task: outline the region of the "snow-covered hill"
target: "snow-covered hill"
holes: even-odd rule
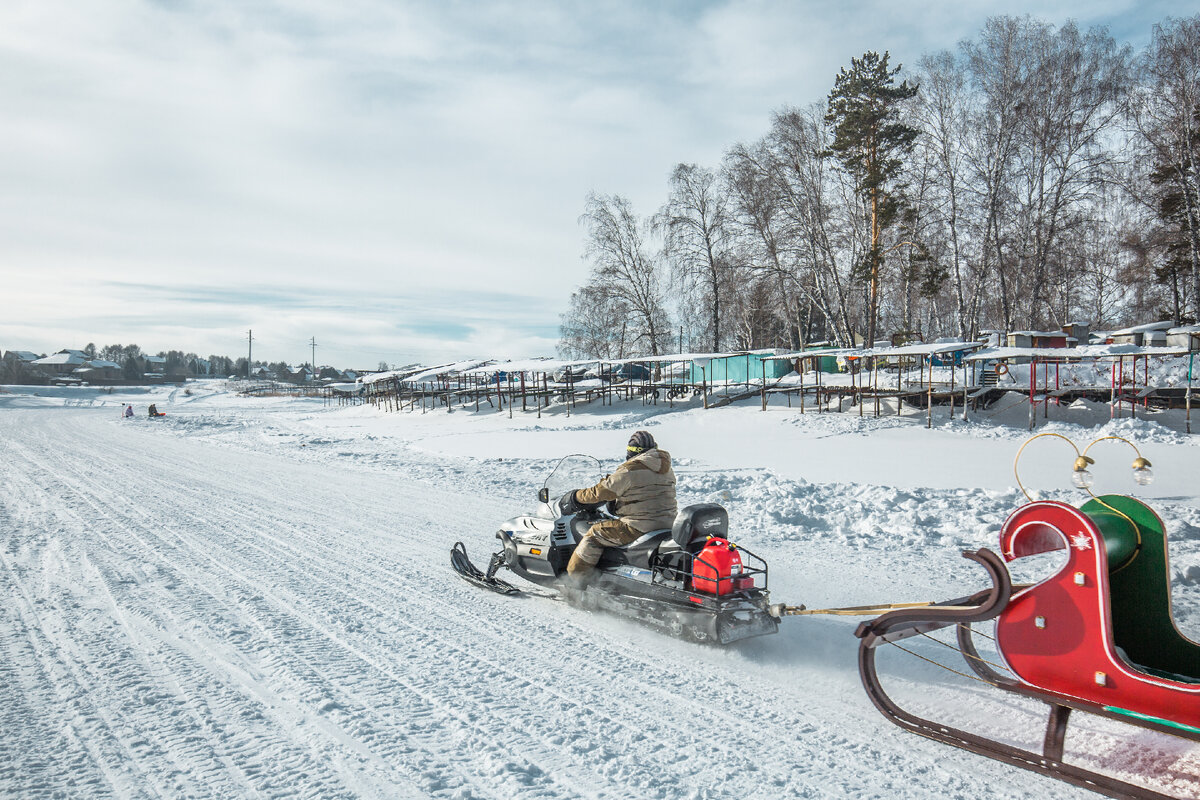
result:
[[[1021,498],[1012,478],[1012,459],[1027,433],[986,424],[853,416],[736,406],[705,412],[618,404],[566,416],[454,412],[385,414],[310,400],[237,398],[215,385],[134,395],[78,389],[8,391],[0,400],[0,797],[742,798],[747,797],[1009,798],[1088,797],[1090,793],[903,733],[875,712],[858,682],[853,617],[785,619],[779,634],[720,649],[680,642],[627,622],[536,597],[509,598],[478,591],[450,572],[447,552],[458,539],[482,562],[499,522],[530,507],[535,489],[559,455],[585,451],[616,465],[630,430],[645,426],[676,459],[681,502],[718,501],[730,508],[734,538],[770,561],[773,600],[816,607],[948,598],[982,587],[984,573],[958,555],[961,549],[995,545],[999,525]],[[1193,440],[1146,420],[1126,420],[1095,430],[1058,422],[1053,429],[1082,443],[1112,431],[1136,441],[1160,477],[1144,491],[1127,478],[1132,452],[1116,441],[1096,445],[1098,488],[1136,492],[1159,510],[1170,528],[1175,616],[1187,634],[1200,639],[1200,449]],[[1042,710],[897,652],[880,654],[898,698],[922,712],[1034,748],[1041,739]],[[1200,746],[1095,720],[1076,719],[1067,756],[1179,794],[1200,797]],[[1064,500],[1072,456],[1063,444],[1043,439],[1021,461],[1021,480]],[[143,416],[150,401],[169,414],[154,421]],[[134,402],[138,417],[119,417],[124,402]]]

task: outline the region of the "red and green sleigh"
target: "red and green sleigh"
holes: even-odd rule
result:
[[[972,596],[933,605],[890,612],[859,626],[859,667],[870,700],[894,723],[912,732],[1117,797],[1158,798],[1174,797],[1064,760],[1064,744],[1071,712],[1080,711],[1200,742],[1200,645],[1183,635],[1175,623],[1171,609],[1166,529],[1160,517],[1143,502],[1123,495],[1103,495],[1076,507],[1063,502],[1035,501],[1018,508],[1006,520],[1000,534],[1000,556],[987,548],[963,554],[988,570],[993,586]],[[874,659],[879,646],[951,626],[956,628],[957,645],[974,674],[996,688],[1045,702],[1050,712],[1040,753],[919,717],[900,708],[884,690]],[[1014,586],[1005,563],[1054,551],[1065,551],[1065,563],[1050,576],[1032,585]],[[973,625],[994,621],[995,646],[1004,664],[984,660],[975,646]],[[1091,462],[1081,455],[1076,468]]]

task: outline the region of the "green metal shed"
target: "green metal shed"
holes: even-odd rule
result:
[[[710,384],[727,382],[732,383],[744,383],[763,380],[765,364],[765,375],[768,380],[781,377],[793,371],[792,361],[765,358],[786,351],[759,351],[757,352],[726,355],[702,360],[708,363],[698,364],[696,360],[690,363],[690,382],[698,384],[704,379]]]

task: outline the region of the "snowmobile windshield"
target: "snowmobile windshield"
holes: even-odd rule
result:
[[[571,490],[591,487],[603,477],[599,460],[591,456],[579,454],[567,455],[560,460],[544,484],[548,491],[549,498],[554,499]]]

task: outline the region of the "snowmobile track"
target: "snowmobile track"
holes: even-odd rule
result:
[[[846,666],[793,658],[807,649],[798,629],[784,630],[774,642],[726,652],[676,641],[607,615],[480,592],[449,570],[443,554],[456,539],[487,549],[506,503],[488,499],[487,479],[452,487],[369,470],[337,470],[272,451],[248,452],[204,441],[182,429],[123,424],[105,409],[0,410],[0,588],[10,600],[0,612],[0,723],[19,758],[0,764],[0,796],[83,795],[90,797],[416,797],[624,800],[631,797],[829,796],[921,798],[939,794],[1023,798],[1044,797],[1053,782],[951,759],[936,745],[902,740],[862,697],[853,668],[854,641],[846,634]]]

